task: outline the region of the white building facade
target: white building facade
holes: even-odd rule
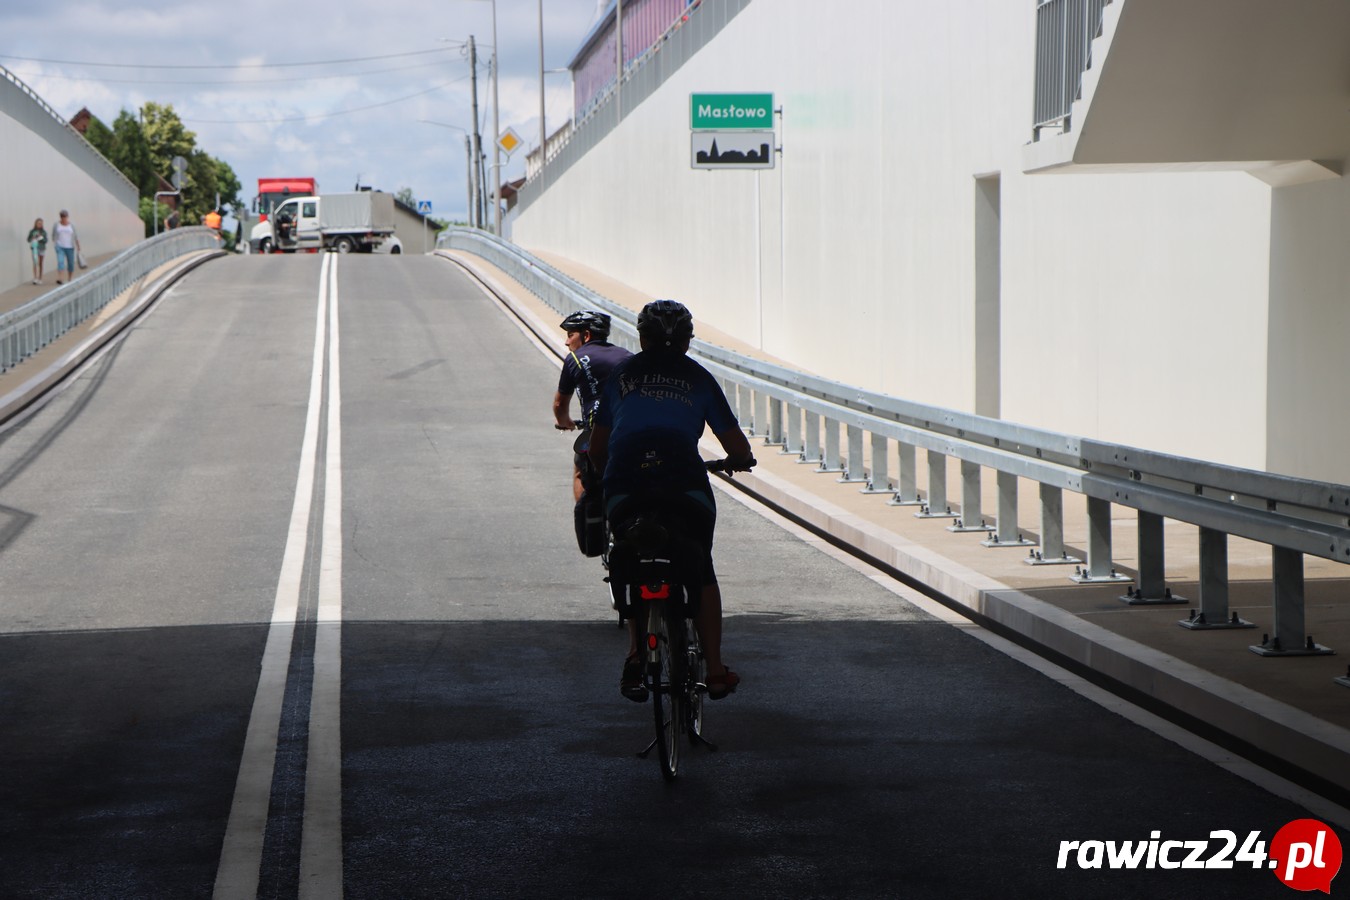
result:
[[[1350,194],[1340,163],[1350,152],[1350,86],[1333,74],[1350,63],[1350,4],[1335,0],[1115,0],[1107,6],[1080,98],[1063,124],[1034,131],[1038,0],[863,0],[828,4],[806,0],[740,0],[719,31],[639,102],[626,107],[613,129],[531,196],[527,186],[513,223],[513,239],[523,247],[568,257],[657,296],[684,300],[697,317],[805,370],[905,398],[1092,438],[1286,474],[1350,484],[1350,460],[1339,450],[1350,434],[1336,401],[1350,366],[1338,345],[1350,335],[1348,225]],[[773,170],[706,171],[691,167],[691,94],[772,92],[779,153]],[[722,0],[705,0],[690,16],[715,15]]]

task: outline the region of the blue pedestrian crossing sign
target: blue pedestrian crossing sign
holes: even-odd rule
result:
[[[418,213],[424,215],[430,215],[432,212],[432,205],[431,201],[425,200],[418,200],[416,208]]]

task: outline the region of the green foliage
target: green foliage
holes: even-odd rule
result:
[[[158,226],[161,232],[165,229],[165,221],[173,210],[162,202],[156,203],[153,198],[142,196],[139,202],[139,214],[145,226],[145,237],[154,236],[155,220],[155,207],[158,206]]]
[[[416,198],[411,188],[407,187],[401,187],[395,194],[395,199],[409,207],[416,208]]]
[[[123,109],[113,123],[113,138],[111,152],[105,154],[137,187],[141,197],[151,197],[158,189],[158,179],[149,146],[138,119],[134,114]]]
[[[91,116],[84,134],[85,139],[106,158],[112,161],[112,151],[114,140],[113,132],[97,117]]]
[[[141,109],[142,127],[156,171],[166,179],[170,178],[172,159],[177,156],[188,158],[196,147],[196,134],[187,129],[171,105],[162,105],[148,101]]]
[[[110,129],[96,118],[91,118],[85,138],[136,185],[141,197],[139,213],[144,222],[147,236],[153,235],[155,216],[154,194],[166,189],[172,174],[172,158],[183,156],[188,162],[179,203],[181,225],[198,225],[219,200],[222,211],[227,208],[243,209],[244,205],[240,197],[242,186],[232,167],[197,147],[195,133],[187,130],[171,106],[147,102],[140,117],[123,109]],[[172,210],[161,201],[158,205],[160,230]]]

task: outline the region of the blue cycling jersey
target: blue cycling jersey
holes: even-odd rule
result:
[[[683,490],[708,489],[707,473],[696,446],[707,424],[716,435],[737,427],[737,421],[722,390],[709,371],[683,354],[642,352],[617,365],[606,382],[595,424],[610,427],[607,465],[602,479],[607,496],[657,489]]]
[[[591,427],[604,385],[609,375],[618,364],[633,355],[627,349],[602,341],[592,340],[573,353],[569,353],[564,359],[557,392],[566,398],[576,392],[579,397],[581,418],[586,428]]]

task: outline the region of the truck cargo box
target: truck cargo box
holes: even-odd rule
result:
[[[376,191],[362,191],[360,192],[322,195],[319,213],[319,228],[325,232],[371,231],[379,233],[392,233],[396,227],[393,195]]]

